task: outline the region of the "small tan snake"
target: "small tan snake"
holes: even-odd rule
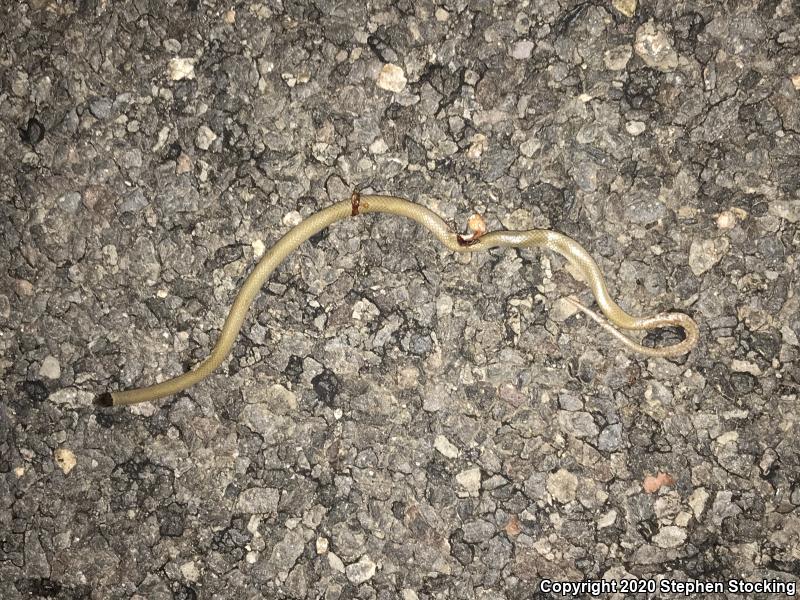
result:
[[[350,200],[340,201],[311,215],[288,231],[262,258],[242,286],[225,321],[218,339],[210,355],[192,370],[161,383],[131,390],[105,393],[97,397],[97,404],[104,406],[129,405],[153,400],[174,394],[204,379],[216,369],[229,354],[251,304],[265,282],[284,259],[304,242],[330,225],[351,216],[368,213],[386,213],[409,218],[426,228],[445,246],[453,252],[478,252],[497,247],[531,248],[543,247],[562,255],[575,267],[590,288],[601,310],[612,324],[620,329],[647,330],[670,326],[680,326],[686,334],[683,340],[670,346],[651,348],[640,345],[620,332],[601,317],[572,298],[565,299],[600,324],[631,350],[652,357],[673,357],[687,353],[696,345],[699,336],[698,327],[691,317],[680,312],[664,313],[646,318],[632,316],[623,310],[609,295],[604,278],[596,262],[581,245],[566,235],[550,230],[511,231],[507,230],[485,233],[480,217],[469,222],[472,233],[468,235],[457,235],[440,216],[425,207],[395,196],[361,195],[355,192]]]

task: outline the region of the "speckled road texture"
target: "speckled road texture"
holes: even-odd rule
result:
[[[525,599],[555,597],[537,591],[541,579],[658,578],[713,581],[734,577],[795,582],[800,568],[800,445],[798,441],[800,166],[800,5],[789,0],[719,2],[449,2],[272,2],[28,0],[3,3],[0,34],[0,598],[123,598]],[[127,410],[94,407],[97,392],[150,383],[180,373],[207,355],[240,282],[266,247],[298,220],[354,190],[400,194],[435,210],[460,227],[475,209],[485,214],[490,229],[552,227],[574,237],[596,257],[615,297],[634,313],[685,310],[701,325],[701,343],[687,358],[648,360],[631,355],[560,300],[568,292],[591,298],[555,256],[525,250],[455,257],[413,223],[381,215],[349,220],[316,237],[288,259],[259,296],[232,356],[218,374],[175,398]],[[678,334],[667,330],[646,343],[670,343]]]

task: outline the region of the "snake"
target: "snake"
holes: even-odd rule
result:
[[[152,401],[178,393],[206,378],[221,365],[231,351],[251,305],[264,284],[279,265],[304,242],[338,221],[368,213],[384,213],[408,218],[425,228],[450,251],[457,253],[483,252],[493,248],[543,248],[563,256],[589,287],[597,304],[607,320],[572,296],[563,298],[573,307],[599,324],[629,350],[648,357],[672,358],[687,354],[698,342],[699,330],[695,321],[684,312],[665,312],[649,317],[633,316],[621,308],[610,295],[603,275],[595,260],[578,242],[564,234],[548,229],[486,231],[485,222],[480,215],[473,215],[468,221],[468,234],[460,234],[454,231],[443,218],[429,208],[400,197],[384,195],[362,195],[355,191],[349,199],[337,202],[310,215],[286,232],[263,256],[245,280],[235,298],[211,353],[201,362],[183,374],[153,385],[127,390],[105,392],[96,397],[95,403],[101,406],[123,406]],[[619,330],[651,330],[665,327],[680,327],[684,333],[683,339],[673,344],[657,347],[643,346]]]

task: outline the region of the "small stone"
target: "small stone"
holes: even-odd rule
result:
[[[252,250],[253,248],[254,258],[261,258],[264,254],[266,250],[266,247],[263,241],[259,240],[254,240],[251,244]]]
[[[99,97],[91,100],[89,104],[89,112],[98,119],[106,119],[110,114],[112,106],[112,102],[109,98],[103,97]]]
[[[547,490],[558,502],[565,504],[575,500],[578,484],[578,480],[577,476],[564,469],[560,469],[555,473],[551,474],[548,478],[547,483]]]
[[[514,537],[518,536],[522,531],[522,525],[519,519],[516,515],[512,515],[506,524],[504,528],[508,536]]]
[[[785,219],[792,223],[800,222],[800,199],[781,200],[777,199],[769,202],[769,213],[783,219]]]
[[[567,411],[580,411],[584,405],[580,394],[567,390],[563,390],[558,395],[558,402],[561,409]]]
[[[55,380],[59,379],[61,373],[59,360],[49,354],[43,361],[39,371],[40,376],[48,379]]]
[[[597,521],[597,528],[601,529],[612,526],[615,522],[617,517],[617,511],[612,509],[607,513],[599,518]]]
[[[639,135],[645,131],[646,127],[644,122],[640,121],[630,121],[626,123],[626,129],[629,134],[635,137]]]
[[[195,79],[194,66],[196,60],[187,58],[172,58],[168,64],[168,76],[171,80],[176,81],[186,79]]]
[[[559,411],[558,418],[558,422],[561,428],[569,435],[579,438],[593,438],[600,432],[590,413],[582,411],[573,412],[567,411]]]
[[[183,153],[178,156],[176,163],[176,174],[179,175],[186,173],[191,172],[192,168],[192,162],[190,157]]]
[[[667,214],[667,210],[663,202],[656,197],[646,192],[633,197],[626,205],[624,209],[624,213],[625,217],[629,222],[640,225],[648,225],[655,223],[664,218]]]
[[[760,377],[762,375],[762,371],[757,364],[747,361],[737,359],[733,359],[731,365],[731,370],[735,372],[744,373],[748,373],[756,377]]]
[[[162,42],[163,47],[170,53],[177,54],[181,49],[181,43],[177,40],[173,38],[168,38]]]
[[[672,486],[675,482],[674,478],[668,473],[659,472],[656,476],[648,475],[643,479],[643,488],[646,493],[654,493],[664,486]]]
[[[345,566],[343,562],[336,554],[332,552],[328,552],[327,556],[329,565],[331,568],[333,570],[340,573],[345,573]]]
[[[600,434],[598,442],[598,448],[602,451],[615,451],[620,449],[622,445],[622,424],[614,424],[606,427]]]
[[[636,33],[636,40],[634,46],[635,51],[649,67],[653,67],[665,72],[673,70],[678,66],[678,57],[667,34],[662,30],[656,28],[652,20],[639,27]]]
[[[81,202],[83,199],[79,192],[70,192],[65,194],[58,199],[58,205],[63,211],[72,215],[76,214],[81,206]]]
[[[265,514],[271,514],[276,512],[280,496],[279,490],[273,488],[263,487],[254,487],[246,490],[241,493],[237,501],[236,508],[237,512]]]
[[[434,448],[445,457],[453,459],[457,458],[459,453],[458,448],[454,445],[443,435],[437,435],[434,442]]]
[[[496,527],[492,522],[481,519],[463,523],[462,528],[465,542],[471,544],[483,543],[491,539],[496,534]]]
[[[637,6],[637,0],[612,0],[612,4],[615,9],[622,14],[627,17],[633,17],[635,13]]]
[[[296,529],[287,531],[283,539],[273,546],[269,561],[271,566],[276,569],[279,574],[282,573],[287,574],[295,564],[297,560],[303,553],[305,541],[300,527]]]
[[[440,22],[444,22],[448,20],[450,15],[448,11],[440,7],[435,10],[435,16],[436,20]]]
[[[189,561],[180,566],[180,570],[182,575],[186,580],[194,582],[198,581],[200,578],[200,573],[194,561]]]
[[[665,526],[653,538],[653,542],[660,547],[665,548],[674,548],[680,546],[685,542],[687,535],[686,530],[680,527],[674,526]]]
[[[20,130],[20,134],[22,141],[32,145],[35,145],[43,139],[45,135],[45,127],[39,120],[32,116],[27,122],[25,128]]]
[[[473,160],[479,159],[489,146],[488,138],[483,134],[478,133],[473,135],[470,141],[471,143],[467,151],[467,157]]]
[[[409,588],[407,588],[401,591],[401,600],[419,600],[419,597],[415,591]]]
[[[730,443],[734,443],[738,441],[739,435],[737,431],[730,430],[721,434],[715,439],[716,443],[720,445],[724,445]]]
[[[236,21],[236,11],[233,9],[229,9],[224,13],[223,18],[224,22],[232,26]]]
[[[34,287],[32,283],[26,280],[22,279],[16,279],[15,282],[15,288],[17,293],[22,296],[32,296],[34,293]]]
[[[120,212],[124,213],[129,212],[138,212],[147,206],[148,202],[144,195],[142,190],[137,188],[126,194],[125,199],[120,207]]]
[[[196,147],[202,150],[208,150],[209,148],[218,137],[208,126],[203,125],[198,128],[194,142]]]
[[[385,90],[397,93],[401,92],[405,88],[407,81],[403,69],[400,67],[391,63],[387,63],[383,67],[380,72],[376,82],[378,87]]]
[[[791,78],[793,85],[796,90],[800,90],[800,73],[793,75]]]
[[[316,541],[316,550],[318,555],[324,554],[328,552],[329,544],[329,540],[323,536],[319,536]]]
[[[524,142],[520,145],[520,150],[523,155],[528,158],[531,158],[541,149],[542,145],[538,139],[534,138],[530,138]]]
[[[575,305],[566,298],[562,297],[553,302],[553,304],[548,314],[550,318],[557,322],[562,322],[577,313],[579,309],[575,307]]]
[[[388,151],[388,147],[384,139],[381,137],[372,142],[372,143],[369,147],[370,152],[376,155],[383,154]]]
[[[376,571],[376,565],[369,557],[365,555],[356,563],[351,564],[346,567],[346,575],[349,581],[355,584],[360,584],[366,582],[374,576]]]
[[[66,476],[76,465],[77,461],[73,452],[66,448],[59,448],[54,451],[54,459],[56,463]]]
[[[621,71],[625,69],[633,53],[632,48],[627,45],[621,45],[605,51],[604,56],[604,64],[607,69],[614,71]]]
[[[518,41],[512,46],[511,53],[512,58],[519,60],[524,60],[530,58],[532,51],[534,47],[534,43],[529,40],[522,40]]]
[[[693,273],[698,276],[706,272],[718,263],[727,251],[730,245],[729,240],[725,237],[711,240],[696,240],[692,242],[689,252],[689,266]]]
[[[717,227],[721,229],[729,229],[733,228],[736,224],[736,218],[732,211],[724,210],[717,218]]]
[[[462,486],[465,490],[471,494],[476,495],[480,489],[481,479],[481,473],[479,467],[474,467],[460,472],[456,476],[457,483]]]

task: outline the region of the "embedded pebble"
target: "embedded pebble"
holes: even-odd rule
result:
[[[727,238],[716,238],[718,239],[695,240],[691,244],[689,252],[689,265],[692,271],[696,275],[701,275],[718,264],[728,250],[730,243]]]
[[[346,566],[346,576],[351,583],[360,584],[369,580],[376,574],[376,565],[369,557],[365,555],[356,563],[351,564]]]
[[[66,448],[57,448],[54,452],[54,459],[59,468],[63,471],[64,474],[68,474],[77,464],[77,460],[75,454],[70,450]]]
[[[685,542],[687,535],[686,529],[676,526],[667,526],[660,529],[658,533],[653,538],[653,542],[660,547],[665,548],[674,548],[680,546]]]
[[[99,119],[105,119],[109,117],[112,106],[112,102],[109,98],[103,97],[98,97],[91,100],[89,104],[89,109],[92,115]]]
[[[678,65],[678,57],[666,32],[660,28],[651,20],[641,26],[637,29],[634,50],[648,66],[664,71],[674,70]]]
[[[628,17],[634,16],[637,6],[637,0],[612,0],[612,4],[614,8],[622,14]]]
[[[319,536],[315,542],[316,550],[317,554],[321,555],[327,553],[329,548],[329,540],[323,536]]]
[[[641,121],[630,121],[626,123],[626,129],[628,133],[635,137],[643,133],[646,128],[645,124]]]
[[[345,566],[342,560],[336,554],[332,552],[327,552],[328,563],[331,569],[337,572],[341,573],[345,573]]]
[[[601,529],[612,526],[616,522],[617,516],[617,511],[612,509],[602,516],[597,520],[597,525],[598,529]]]
[[[263,514],[271,514],[276,512],[280,496],[279,490],[273,488],[263,487],[256,487],[245,490],[240,494],[236,504],[236,510],[240,512]]]
[[[531,158],[535,156],[536,152],[540,150],[542,146],[541,142],[537,138],[533,137],[528,139],[520,145],[520,151],[525,157]]]
[[[521,40],[514,43],[511,50],[511,56],[517,60],[524,60],[530,58],[535,43],[529,40]]]
[[[181,565],[180,570],[182,575],[185,579],[189,581],[196,582],[200,580],[201,575],[199,569],[194,561],[190,561]]]
[[[626,45],[620,45],[604,51],[604,64],[607,69],[615,71],[621,71],[625,69],[633,54],[632,46]]]
[[[70,214],[76,214],[82,205],[82,198],[80,192],[70,192],[60,197],[58,200],[59,205],[61,209]]]
[[[197,131],[194,142],[196,147],[202,150],[208,150],[217,138],[218,137],[207,125],[201,125]]]
[[[479,467],[474,467],[460,472],[456,476],[456,480],[459,485],[471,494],[476,494],[480,490],[481,480],[481,473]]]
[[[405,88],[407,81],[405,74],[402,68],[394,64],[388,63],[383,66],[380,72],[376,83],[379,88],[389,91],[397,93],[401,92]]]
[[[578,484],[578,477],[565,469],[559,469],[558,471],[550,475],[547,480],[547,490],[555,500],[563,504],[575,501]]]
[[[49,355],[43,360],[39,370],[39,375],[42,377],[53,380],[59,379],[61,375],[61,368],[58,359],[53,356]]]
[[[452,459],[457,458],[459,454],[458,448],[454,445],[443,435],[437,435],[434,442],[434,448],[444,456]]]
[[[194,69],[195,61],[194,59],[184,58],[172,58],[168,64],[168,76],[171,80],[176,81],[184,79],[195,79],[195,74]]]

